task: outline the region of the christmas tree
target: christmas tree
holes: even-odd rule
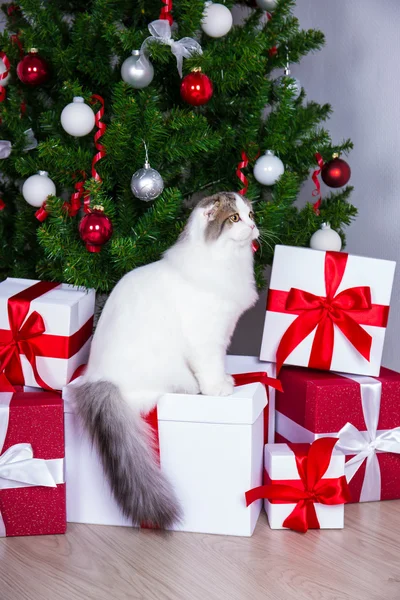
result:
[[[317,210],[314,197],[301,210],[294,205],[301,187],[317,167],[316,153],[329,162],[334,153],[345,153],[352,148],[350,140],[335,144],[322,124],[331,114],[331,107],[306,100],[305,91],[288,75],[276,83],[285,66],[322,47],[325,38],[319,30],[303,31],[293,14],[294,0],[260,0],[244,3],[252,7],[243,23],[231,27],[229,10],[235,1],[225,0],[223,9],[205,5],[204,0],[170,0],[88,0],[84,3],[73,0],[22,0],[17,4],[1,6],[8,23],[1,36],[2,68],[0,115],[2,168],[0,226],[0,278],[11,276],[46,279],[88,286],[107,293],[126,271],[158,259],[179,235],[190,209],[188,201],[196,194],[210,195],[221,190],[241,191],[254,202],[254,211],[262,236],[260,249],[256,255],[257,280],[262,286],[264,265],[271,264],[275,243],[307,246],[311,235],[326,221],[344,237],[343,229],[357,213],[348,200],[352,187],[345,187],[323,199]],[[263,185],[253,171],[257,160],[264,161],[267,150],[266,159],[274,161],[275,179],[271,185]],[[143,201],[142,179],[131,182],[132,175],[144,166],[147,147],[152,171],[145,172],[154,200]],[[103,238],[92,243],[88,227],[98,227]],[[179,53],[183,53],[181,80],[177,66]],[[260,6],[272,10],[267,18]],[[42,174],[21,185],[40,170]],[[205,22],[202,13],[211,10]]]

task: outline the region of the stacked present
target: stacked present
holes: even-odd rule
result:
[[[343,527],[343,503],[400,498],[400,374],[381,367],[381,362],[395,267],[394,262],[348,255],[344,253],[278,246],[275,250],[260,359],[274,362],[284,391],[276,393],[275,406],[276,444],[271,437],[265,449],[264,485],[248,491],[247,502],[263,497],[271,528],[286,527],[304,531],[310,528]],[[325,443],[332,451],[328,460]]]
[[[156,436],[160,467],[174,486],[185,515],[176,530],[251,536],[264,503],[271,528],[297,529],[344,527],[344,503],[400,498],[400,375],[380,367],[395,266],[393,262],[299,248],[276,246],[260,361],[252,357],[227,357],[227,371],[235,375],[236,391],[229,397],[212,397],[170,393],[162,397],[156,410],[146,417]],[[75,370],[88,359],[94,308],[94,292],[63,285],[10,279],[0,284],[0,482],[0,535],[26,535],[64,532],[66,521],[115,525],[130,525],[113,499],[97,453],[77,417],[72,403]]]

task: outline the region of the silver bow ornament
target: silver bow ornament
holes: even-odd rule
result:
[[[141,53],[149,52],[149,44],[157,43],[171,46],[171,51],[177,59],[177,68],[180,76],[182,79],[182,74],[183,58],[188,58],[196,53],[202,55],[202,49],[199,43],[191,37],[185,37],[179,40],[173,40],[171,33],[171,27],[168,21],[159,19],[152,22],[147,26],[151,35],[144,41],[141,48]]]
[[[366,459],[365,475],[360,496],[360,501],[375,501],[381,499],[381,475],[377,452],[394,453],[400,454],[400,426],[391,430],[377,431],[380,411],[382,384],[377,380],[367,377],[361,377],[350,375],[349,378],[360,383],[363,414],[367,430],[361,433],[353,424],[348,423],[339,431],[339,439],[335,447],[347,455],[355,455],[345,465],[345,475],[349,483]]]
[[[12,145],[10,141],[4,140],[0,140],[0,159],[6,159],[10,156],[12,149]]]
[[[9,447],[6,451],[1,454],[1,451],[7,434],[9,418],[9,404],[13,394],[0,392],[0,490],[5,489],[17,488],[35,486],[56,487],[57,483],[64,483],[63,462],[63,458],[46,460],[34,458],[32,446],[28,443],[19,443]],[[0,510],[0,537],[6,537],[6,530],[4,521]]]

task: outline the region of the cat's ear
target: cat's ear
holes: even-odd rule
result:
[[[208,221],[212,221],[215,220],[218,211],[221,203],[219,199],[218,198],[214,199],[210,198],[210,203],[206,206],[204,211],[204,215]]]

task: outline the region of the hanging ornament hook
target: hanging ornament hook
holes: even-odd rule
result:
[[[148,146],[145,140],[143,138],[142,140],[145,150],[145,161],[144,168],[148,169],[149,167],[150,169],[149,157],[148,150]]]

